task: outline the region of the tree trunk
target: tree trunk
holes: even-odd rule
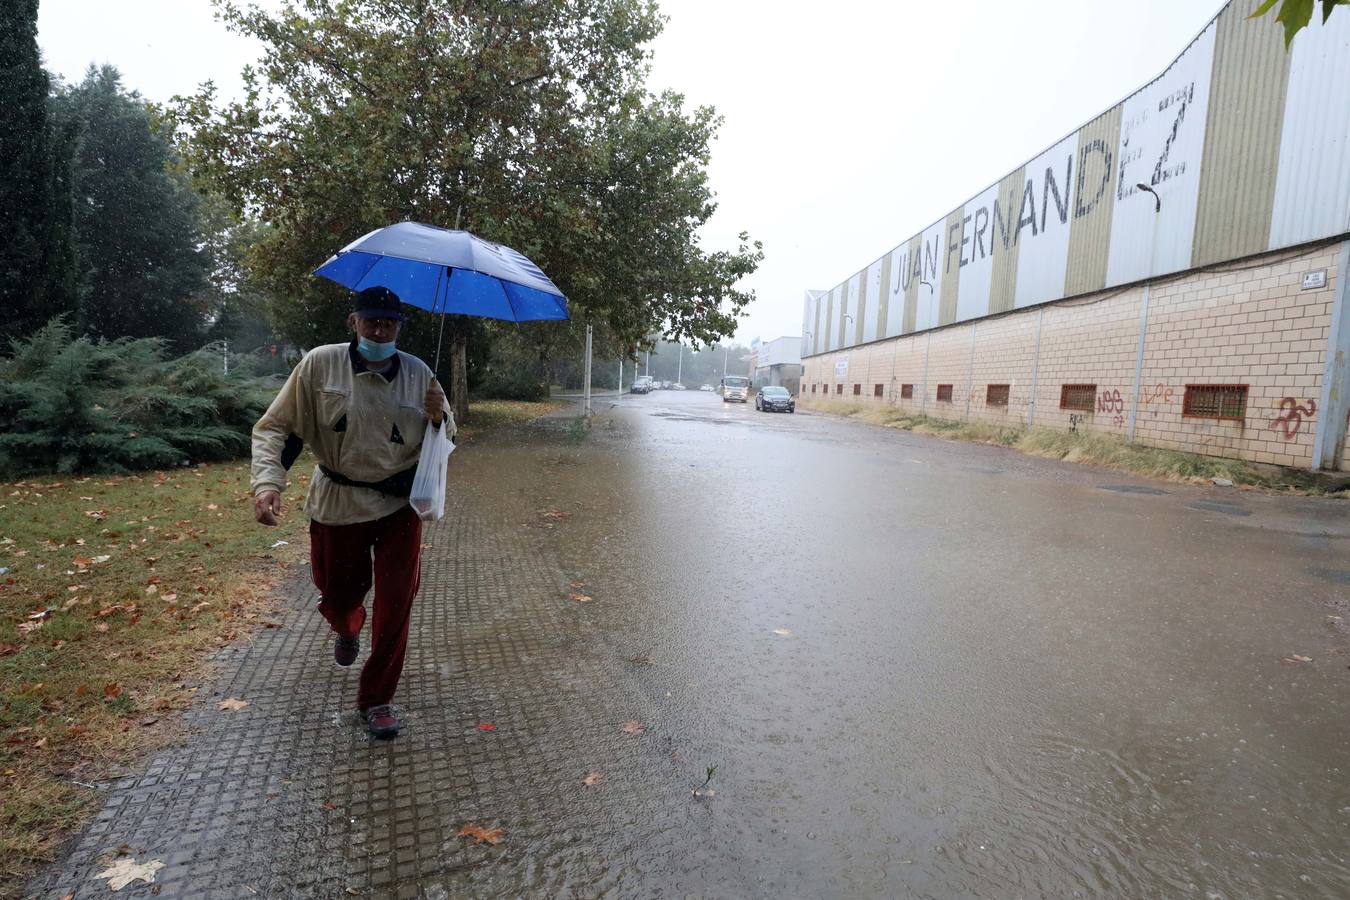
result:
[[[469,412],[467,382],[467,332],[463,329],[455,328],[451,338],[451,373],[450,396],[454,418],[457,424],[466,424],[469,419]]]

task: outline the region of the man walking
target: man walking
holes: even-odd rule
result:
[[[347,322],[355,337],[348,343],[320,346],[305,355],[252,432],[252,484],[257,522],[276,526],[288,471],[306,443],[318,461],[305,506],[310,522],[312,576],[322,596],[317,608],[335,632],[334,659],[341,668],[353,665],[360,651],[359,635],[366,618],[364,596],[374,584],[370,654],[361,674],[357,704],[372,735],[381,739],[397,736],[400,726],[391,704],[404,663],[412,602],[420,583],[421,521],[408,502],[427,419],[453,436],[455,425],[443,392],[432,371],[420,360],[395,348],[404,317],[398,296],[384,287],[374,287],[357,293]]]

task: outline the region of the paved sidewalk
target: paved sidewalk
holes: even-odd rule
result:
[[[634,663],[605,648],[582,604],[568,598],[578,573],[564,571],[553,549],[560,536],[544,502],[501,472],[489,438],[457,453],[454,497],[446,519],[425,530],[423,587],[415,606],[407,666],[395,701],[404,719],[403,735],[390,743],[370,740],[353,709],[360,664],[342,671],[331,662],[331,635],[313,607],[317,597],[304,572],[290,583],[279,626],[221,653],[221,672],[206,701],[187,715],[196,732],[185,746],[161,753],[140,773],[109,785],[105,806],[65,859],[29,885],[33,897],[80,897],[436,897],[509,894],[592,895],[661,882],[672,862],[635,853],[649,836],[689,816],[688,778],[672,770],[671,751],[651,715],[645,715],[632,677]],[[113,894],[99,874],[119,849],[138,863],[163,862],[153,885],[137,881]],[[456,834],[469,821],[507,832],[499,846],[478,845]],[[565,420],[533,429],[556,432],[550,440],[566,445]],[[232,697],[249,701],[242,711],[220,711],[219,700]],[[638,736],[624,732],[623,723],[641,718],[647,730]],[[589,788],[582,780],[591,770],[603,773],[603,783]],[[542,459],[537,452],[514,455],[512,466]],[[663,875],[643,869],[655,862]]]

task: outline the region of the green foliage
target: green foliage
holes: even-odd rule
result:
[[[1276,20],[1284,24],[1286,47],[1291,45],[1298,32],[1309,25],[1316,3],[1321,2],[1323,23],[1329,18],[1337,6],[1343,5],[1350,6],[1350,0],[1265,0],[1252,14],[1249,18],[1256,18],[1266,15],[1279,3],[1280,9],[1276,16]]]
[[[652,0],[544,0],[534,3],[444,0],[297,0],[278,12],[217,0],[217,9],[229,29],[262,42],[261,66],[244,70],[245,98],[221,105],[209,83],[196,96],[177,98],[173,110],[191,170],[201,185],[226,198],[235,211],[253,210],[269,226],[247,257],[248,270],[277,302],[271,312],[280,334],[300,347],[341,339],[347,293],[308,274],[334,251],[367,231],[405,219],[467,230],[519,249],[542,267],[571,299],[574,318],[607,328],[625,353],[656,332],[710,342],[730,332],[751,296],[734,285],[761,260],[759,246],[744,238],[737,249],[710,252],[699,245],[697,231],[716,209],[705,173],[719,120],[710,107],[687,112],[678,94],[651,95],[645,88],[650,43],[661,30],[661,18]],[[445,335],[458,363],[449,387],[459,408],[470,320],[453,316]]]
[[[0,97],[4,97],[4,114],[0,116],[0,307],[5,313],[0,322],[0,339],[13,333],[25,323],[74,309],[72,244],[69,229],[71,209],[69,193],[70,158],[73,146],[72,135],[58,122],[53,122],[48,114],[49,79],[41,67],[36,38],[37,0],[0,0]]]
[[[266,396],[239,379],[222,376],[217,356],[205,350],[170,359],[165,340],[152,338],[99,341],[74,336],[69,323],[57,318],[25,340],[14,342],[11,355],[0,360],[0,477],[11,479],[52,472],[129,471],[240,457],[249,453],[251,427],[267,405]]]
[[[208,259],[202,248],[202,229],[196,198],[182,173],[174,171],[175,159],[166,129],[136,92],[126,92],[114,67],[91,67],[82,83],[57,95],[52,101],[60,116],[78,125],[80,135],[71,188],[80,202],[74,205],[74,228],[83,267],[78,323],[81,332],[104,338],[165,337],[180,351],[200,344],[207,311],[203,296]]]

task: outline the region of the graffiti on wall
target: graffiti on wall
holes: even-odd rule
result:
[[[1118,427],[1124,424],[1125,403],[1118,389],[1113,389],[1100,392],[1097,401],[1097,412],[1112,415],[1112,425]]]
[[[1317,408],[1316,401],[1309,399],[1306,404],[1300,403],[1299,398],[1284,397],[1278,407],[1282,414],[1272,420],[1270,426],[1272,430],[1281,430],[1285,440],[1292,440],[1302,431],[1305,420],[1310,420],[1315,416]]]
[[[1146,386],[1142,389],[1140,401],[1142,407],[1148,408],[1154,404],[1168,404],[1172,402],[1174,395],[1174,389],[1159,382],[1151,387]],[[1157,411],[1152,409],[1152,414],[1156,417]]]

